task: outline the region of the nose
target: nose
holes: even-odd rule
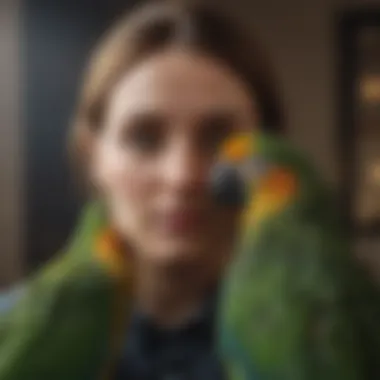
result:
[[[197,150],[192,148],[189,144],[172,144],[177,146],[175,146],[167,152],[165,161],[164,162],[163,178],[167,187],[177,192],[181,192],[190,195],[205,189],[207,185],[207,162],[199,155]]]
[[[212,196],[215,201],[220,205],[235,208],[240,208],[244,206],[246,199],[246,191],[244,181],[236,168],[231,165],[224,163],[219,163],[212,168],[209,183]]]

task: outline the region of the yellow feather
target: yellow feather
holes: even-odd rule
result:
[[[96,241],[95,250],[97,256],[108,268],[111,275],[116,281],[115,288],[115,293],[112,312],[113,318],[113,322],[111,327],[110,340],[110,351],[109,360],[100,378],[104,380],[111,380],[116,360],[125,338],[124,332],[127,326],[128,316],[131,310],[133,291],[133,261],[131,256],[118,236],[113,230],[106,230],[100,235]]]
[[[274,169],[267,174],[259,183],[253,185],[254,187],[251,192],[253,196],[250,203],[247,208],[244,217],[244,223],[247,225],[260,222],[273,215],[282,211],[292,200],[296,195],[298,185],[297,180],[294,174],[283,169]]]
[[[225,141],[221,148],[221,157],[228,160],[232,162],[236,162],[247,158],[254,154],[254,146],[252,138],[252,133],[244,132],[234,134],[229,138]]]

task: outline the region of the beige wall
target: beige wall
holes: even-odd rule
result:
[[[308,151],[331,181],[339,181],[339,168],[337,164],[337,150],[335,138],[337,117],[336,110],[337,105],[336,78],[336,55],[334,29],[334,12],[339,9],[360,7],[370,3],[380,4],[380,0],[289,0],[285,1],[273,0],[262,0],[258,1],[246,0],[235,1],[223,0],[226,5],[234,13],[243,19],[246,25],[254,31],[262,41],[275,65],[275,69],[279,79],[288,116],[290,137],[298,144]]]
[[[21,194],[22,188],[22,168],[21,164],[22,154],[22,149],[20,145],[22,134],[20,129],[19,96],[18,45],[19,12],[18,1],[14,0],[1,0],[0,5],[0,196],[0,287],[4,284],[18,278],[22,269],[20,257],[22,250],[22,226],[21,211],[23,210]]]
[[[338,118],[337,111],[337,78],[336,65],[337,53],[335,46],[334,14],[339,9],[357,9],[371,5],[380,6],[380,0],[262,0],[258,1],[246,0],[234,0],[234,4],[242,4],[240,10],[228,0],[223,0],[231,11],[244,19],[245,23],[255,32],[264,43],[275,65],[288,114],[290,138],[310,153],[317,164],[334,184],[339,181],[338,148],[335,139]],[[358,255],[369,262],[371,267],[380,279],[380,262],[379,258],[380,238],[370,239],[362,238],[356,245]]]
[[[336,160],[333,133],[334,129],[335,95],[334,90],[334,59],[332,10],[325,0],[313,1],[311,7],[311,1],[295,0],[281,2],[274,0],[261,1],[259,6],[252,13],[252,18],[269,51],[275,65],[282,86],[285,105],[288,112],[289,132],[292,139],[309,152],[330,179],[337,179],[337,173]]]

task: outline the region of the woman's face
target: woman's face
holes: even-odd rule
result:
[[[115,226],[128,240],[141,258],[163,264],[179,262],[192,262],[201,265],[217,265],[227,257],[233,238],[238,215],[236,211],[220,209],[214,204],[208,192],[207,180],[217,146],[224,137],[233,130],[249,130],[255,126],[255,117],[252,107],[252,101],[243,83],[231,72],[216,60],[194,53],[174,50],[161,53],[144,61],[126,73],[116,86],[110,98],[102,131],[96,138],[92,169],[93,179],[101,191],[108,205],[111,219]]]

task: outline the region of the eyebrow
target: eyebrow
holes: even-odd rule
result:
[[[238,109],[214,108],[216,109],[212,109],[208,110],[201,115],[199,115],[200,121],[201,121],[205,119],[215,119],[218,121],[225,123],[235,124],[241,122],[243,122],[246,118],[246,117],[242,115],[241,111]]]
[[[200,109],[199,112],[195,113],[195,124],[202,124],[205,120],[212,121],[219,121],[217,122],[236,124],[241,122],[245,122],[247,116],[242,113],[238,107],[211,107],[208,109]],[[141,107],[131,112],[127,119],[132,120],[137,120],[152,119],[165,120],[170,119],[170,115],[164,111],[158,108],[148,106],[146,107]]]

